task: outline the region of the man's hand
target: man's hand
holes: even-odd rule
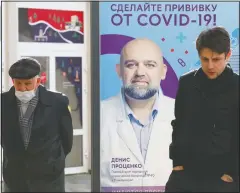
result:
[[[221,181],[222,180],[225,182],[233,182],[233,178],[230,176],[226,174],[225,174],[221,177]]]
[[[173,169],[173,171],[179,171],[184,170],[184,167],[182,166],[175,166]]]

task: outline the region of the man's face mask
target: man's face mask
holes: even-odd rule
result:
[[[15,95],[21,102],[26,103],[30,101],[36,94],[36,89],[38,86],[40,82],[40,78],[37,77],[36,79],[35,77],[31,79],[14,79]]]
[[[20,91],[15,91],[15,95],[21,102],[26,103],[30,101],[34,96],[35,98],[35,90],[30,90],[32,91],[22,91],[24,92]]]

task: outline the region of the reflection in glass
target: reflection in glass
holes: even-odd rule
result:
[[[37,60],[41,65],[41,70],[40,74],[41,80],[41,84],[45,86],[48,90],[49,88],[49,57],[41,56],[21,56],[24,57],[30,57]]]
[[[82,135],[77,135],[73,137],[73,145],[72,150],[68,156],[67,155],[66,162],[66,168],[71,167],[78,167],[83,166],[83,139]]]
[[[56,90],[63,93],[68,96],[70,105],[69,105],[72,117],[73,127],[75,129],[81,129],[82,127],[82,74],[81,66],[82,62],[82,58],[80,57],[56,57]]]

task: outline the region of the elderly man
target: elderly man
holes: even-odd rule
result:
[[[65,192],[64,179],[65,158],[72,149],[73,131],[71,116],[68,109],[68,98],[60,93],[52,92],[45,89],[40,83],[40,65],[38,61],[30,58],[23,58],[14,63],[9,70],[9,74],[13,81],[14,86],[7,92],[1,94],[2,104],[2,138],[1,143],[3,150],[3,177],[5,184],[5,192]]]
[[[171,140],[171,127],[170,123],[173,116],[174,100],[163,95],[160,89],[160,81],[166,78],[167,67],[163,62],[163,58],[161,50],[156,43],[148,39],[142,38],[133,40],[127,43],[122,50],[120,61],[116,66],[116,70],[123,83],[123,85],[119,95],[105,100],[101,105],[101,184],[103,191],[134,191],[132,190],[145,191],[149,190],[156,191],[163,191],[167,178],[171,171],[171,161],[168,157],[168,151]]]

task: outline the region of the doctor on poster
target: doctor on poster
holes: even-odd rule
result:
[[[169,157],[169,145],[171,142],[171,135],[172,131],[171,122],[174,118],[174,100],[163,95],[160,88],[160,82],[166,78],[167,67],[163,62],[162,51],[156,43],[148,39],[140,38],[129,42],[122,48],[119,64],[116,65],[116,71],[122,81],[123,85],[118,95],[107,99],[101,102],[101,161],[101,187],[103,192],[126,191],[164,191],[164,186],[172,170],[172,163]]]

